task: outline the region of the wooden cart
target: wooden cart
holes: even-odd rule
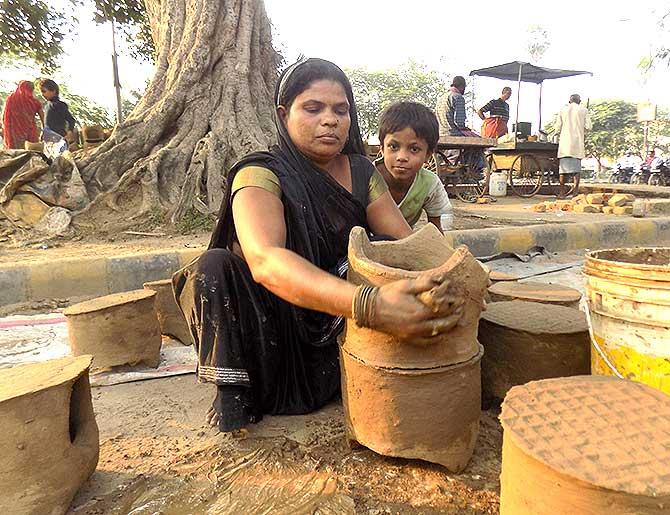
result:
[[[522,197],[531,197],[539,192],[543,184],[549,185],[558,183],[558,144],[545,142],[512,141],[490,149],[487,162],[491,172],[506,171],[508,175],[508,185],[514,193]],[[560,192],[566,196],[573,192]]]
[[[494,138],[445,136],[440,138],[437,149],[425,166],[437,173],[446,189],[454,194],[462,201],[473,203],[485,192],[485,174],[483,170],[474,170],[465,160],[465,152],[472,149],[485,150],[495,146],[497,142]]]
[[[557,144],[545,142],[519,140],[519,133],[512,134],[514,141],[491,149],[488,160],[489,168],[494,172],[498,170],[507,170],[509,184],[513,192],[524,197],[530,197],[539,192],[543,184],[551,184],[559,179],[558,171]],[[547,68],[520,61],[515,61],[499,65],[470,71],[470,75],[488,77],[517,82],[516,121],[515,125],[519,127],[519,112],[521,83],[533,83],[539,85],[539,118],[537,127],[542,128],[542,87],[545,80],[582,75],[592,75],[591,72],[580,70],[571,70]],[[567,196],[574,193],[575,185],[558,188],[557,196]]]

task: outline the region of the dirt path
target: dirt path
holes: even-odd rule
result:
[[[453,476],[437,465],[383,457],[363,448],[350,449],[345,438],[341,404],[337,402],[310,416],[268,417],[244,434],[223,435],[204,425],[204,415],[213,394],[211,385],[197,385],[193,375],[92,389],[101,442],[100,459],[97,471],[75,498],[71,514],[112,514],[253,513],[268,509],[273,513],[325,513],[403,514],[464,513],[498,513],[501,431],[494,411],[482,411],[481,430],[474,457],[463,473]]]

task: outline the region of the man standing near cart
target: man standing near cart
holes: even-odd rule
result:
[[[500,98],[490,100],[490,101],[476,112],[483,122],[482,127],[482,136],[496,139],[508,133],[509,109],[509,105],[507,102],[511,96],[513,90],[508,86],[503,88]],[[484,116],[486,112],[490,115],[488,117]]]
[[[569,104],[561,109],[556,125],[555,132],[559,137],[558,157],[559,161],[560,185],[561,190],[565,188],[566,175],[572,175],[574,182],[574,192],[578,193],[581,171],[581,161],[585,156],[584,136],[586,131],[592,128],[590,117],[587,109],[581,105],[580,95],[574,94],[570,96]]]

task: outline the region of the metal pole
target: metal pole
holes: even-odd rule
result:
[[[644,128],[644,145],[645,153],[644,157],[646,158],[647,155],[649,151],[648,144],[648,121],[645,121]]]
[[[523,63],[520,62],[518,75],[517,92],[516,118],[515,125],[515,142],[517,141],[517,137],[519,130],[518,124],[519,122],[519,112],[520,92],[521,82]]]
[[[114,18],[111,16],[112,38],[113,51],[112,55],[113,75],[114,85],[116,93],[117,113],[117,123],[119,124],[123,121],[122,108],[121,92],[121,88],[118,69],[118,58],[116,50],[115,33],[115,25]]]
[[[540,82],[539,101],[539,120],[538,135],[541,130],[542,132],[542,92],[543,82]]]

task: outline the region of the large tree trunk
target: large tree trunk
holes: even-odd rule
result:
[[[157,52],[156,72],[144,95],[127,120],[116,127],[110,139],[103,143],[93,155],[79,163],[90,194],[95,197],[90,206],[76,217],[77,223],[97,225],[104,220],[120,227],[157,209],[176,220],[193,207],[204,213],[216,212],[223,197],[226,171],[233,162],[248,151],[267,148],[273,135],[272,99],[279,58],[271,44],[271,29],[262,0],[145,0]]]

